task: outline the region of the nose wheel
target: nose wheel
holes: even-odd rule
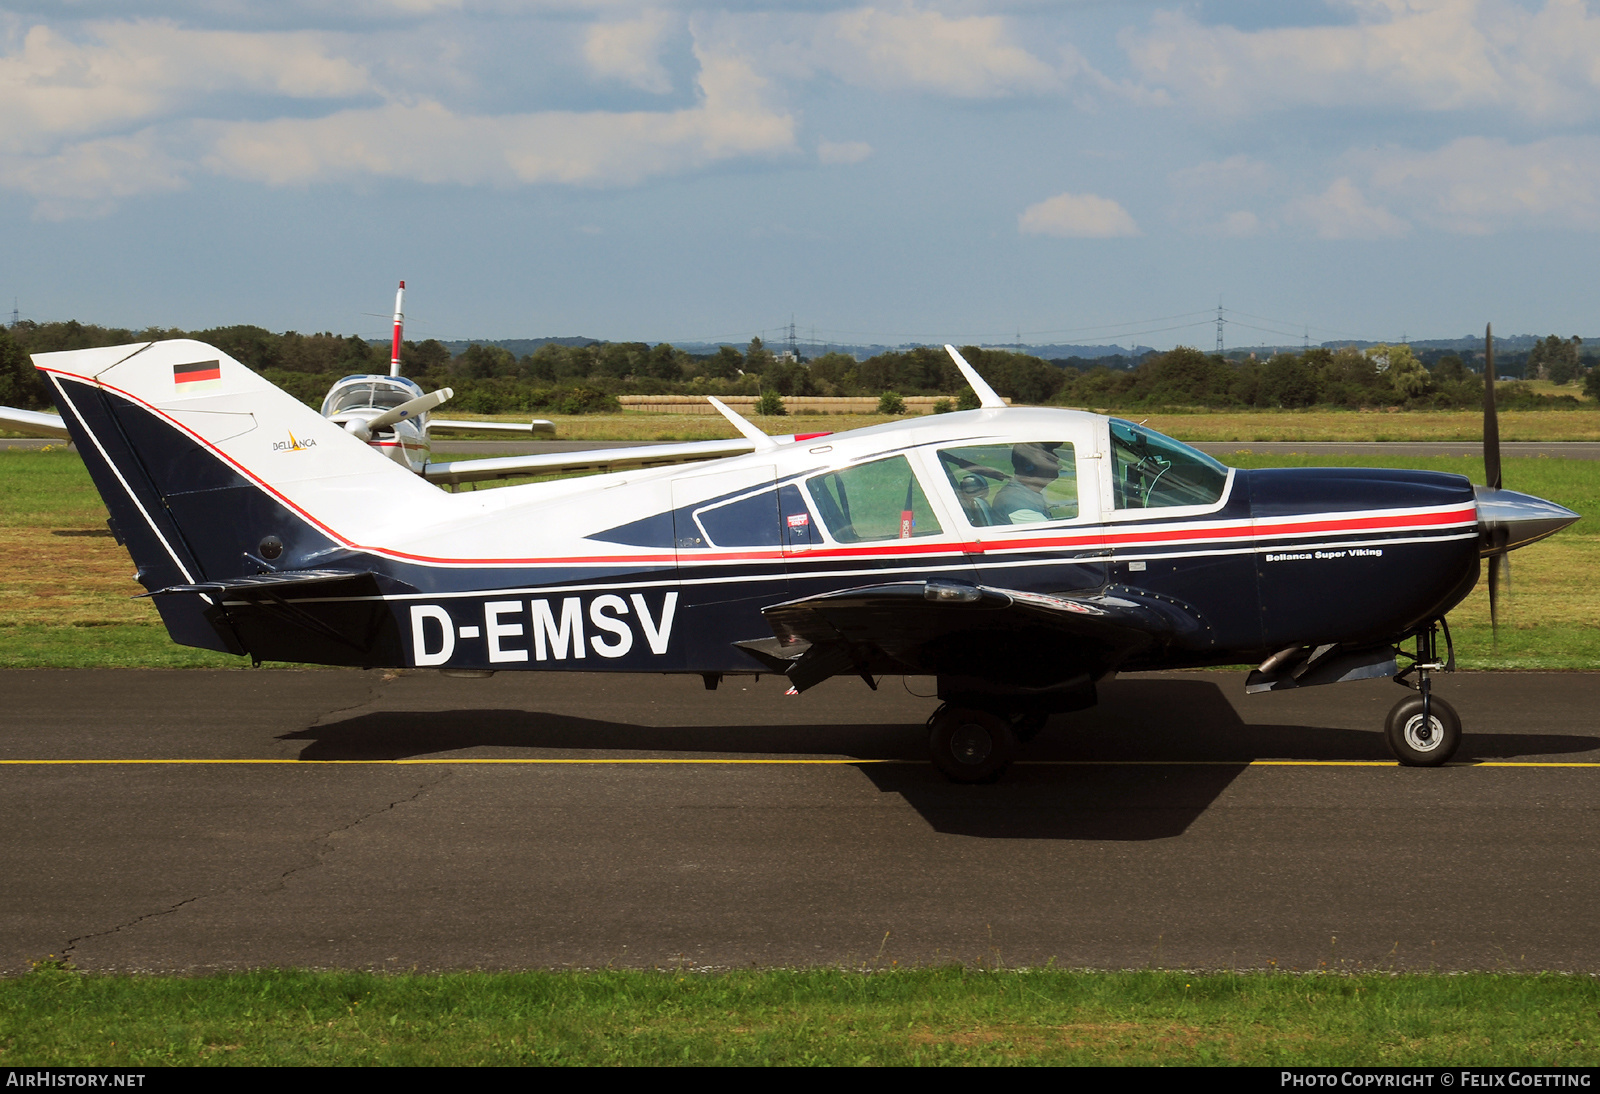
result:
[[[1386,736],[1390,747],[1403,766],[1439,766],[1449,761],[1459,746],[1461,735],[1461,723],[1458,715],[1451,705],[1436,696],[1426,700],[1417,694],[1401,700],[1389,713],[1386,723]]]
[[[1415,688],[1417,693],[1402,700],[1393,707],[1386,720],[1385,731],[1388,745],[1403,766],[1441,766],[1450,760],[1459,746],[1461,738],[1461,721],[1453,707],[1443,699],[1431,695],[1430,672],[1435,671],[1452,671],[1454,667],[1453,647],[1450,642],[1448,628],[1444,628],[1447,656],[1442,662],[1438,657],[1437,634],[1440,621],[1417,634],[1417,649],[1412,665],[1394,679],[1402,685]],[[1414,672],[1418,676],[1414,685],[1407,678]]]
[[[935,765],[952,781],[967,784],[991,782],[998,778],[1013,759],[1017,748],[1017,737],[1008,720],[987,711],[946,705],[940,707],[930,719],[930,754]]]

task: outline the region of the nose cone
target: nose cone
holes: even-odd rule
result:
[[[1553,502],[1513,491],[1474,486],[1480,536],[1480,557],[1486,557],[1521,547],[1543,539],[1579,520],[1580,515]]]

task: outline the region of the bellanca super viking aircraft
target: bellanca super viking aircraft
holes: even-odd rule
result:
[[[35,356],[142,582],[175,642],[268,660],[420,668],[474,676],[507,669],[698,673],[712,690],[728,674],[783,673],[798,693],[834,676],[933,675],[942,704],[929,721],[932,760],[956,782],[993,780],[1050,715],[1093,706],[1097,680],[1117,671],[1260,663],[1246,683],[1252,693],[1390,675],[1414,690],[1389,713],[1386,737],[1402,764],[1442,765],[1460,741],[1460,718],[1430,687],[1431,674],[1455,667],[1445,615],[1473,589],[1481,566],[1579,519],[1557,504],[1501,489],[1493,412],[1486,410],[1487,487],[1439,472],[1335,469],[1239,470],[1129,421],[1062,409],[1008,407],[952,347],[945,347],[979,397],[980,409],[808,438],[772,438],[725,408],[745,453],[706,461],[696,446],[650,446],[666,465],[454,494],[401,466],[211,347],[181,339]],[[539,456],[541,469],[627,465],[640,449]]]

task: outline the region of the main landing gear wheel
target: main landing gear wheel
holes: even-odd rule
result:
[[[930,753],[934,763],[951,781],[968,784],[989,782],[997,779],[1011,761],[1017,748],[1016,735],[1006,720],[989,712],[975,709],[943,706],[930,719]]]
[[[1402,699],[1389,713],[1386,723],[1386,736],[1391,749],[1403,766],[1440,766],[1449,761],[1458,748],[1461,737],[1461,721],[1452,706],[1440,698],[1429,697],[1429,716],[1425,721],[1423,713],[1424,701],[1419,694]]]

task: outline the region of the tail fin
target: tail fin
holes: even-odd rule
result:
[[[337,566],[339,556],[358,550],[369,534],[401,513],[427,511],[444,494],[219,351],[195,340],[176,340],[37,355],[34,359],[138,569],[138,580],[149,590],[229,580],[268,571]],[[201,603],[193,596],[156,598],[173,639],[182,643],[239,652],[236,640],[183,606]]]

